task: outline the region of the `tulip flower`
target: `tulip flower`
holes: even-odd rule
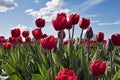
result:
[[[91,27],[88,27],[86,32],[86,36],[89,40],[90,39],[93,37],[93,31]]]
[[[68,20],[66,27],[66,29],[70,30],[72,27],[72,23],[69,21]]]
[[[90,69],[91,73],[95,76],[99,76],[104,74],[106,69],[106,63],[100,60],[94,60],[96,61],[92,61],[90,64]]]
[[[6,42],[3,44],[3,48],[7,50],[11,49],[12,45],[11,42]]]
[[[80,20],[79,24],[80,28],[84,29],[88,29],[86,28],[89,27],[90,23],[90,20],[85,18],[84,18],[80,19]]]
[[[32,34],[36,40],[40,39],[42,36],[43,35],[41,29],[36,28],[36,30],[35,28],[32,32]]]
[[[19,28],[14,28],[16,29],[12,29],[11,32],[12,37],[19,37],[21,32]]]
[[[114,48],[114,46],[111,40],[112,39],[108,39],[106,44],[106,48],[108,51],[112,51]]]
[[[116,33],[117,34],[113,34],[111,37],[112,43],[116,46],[120,46],[120,34]]]
[[[37,18],[39,19],[36,19],[35,23],[38,28],[41,28],[45,26],[45,20],[41,18]]]
[[[5,37],[4,36],[0,36],[0,44],[3,44],[5,41]]]
[[[40,43],[43,49],[51,50],[52,49],[56,46],[57,42],[57,39],[53,36],[48,36],[50,37],[45,37],[45,38],[40,40]]]
[[[98,42],[99,42],[103,41],[104,37],[104,33],[103,32],[99,32],[96,34],[96,38]]]
[[[23,37],[28,37],[29,35],[29,31],[23,31],[22,34]]]
[[[52,24],[55,30],[57,31],[61,31],[65,29],[67,24],[67,20],[66,15],[65,13],[58,13],[56,19],[54,19],[52,20]]]
[[[71,14],[69,17],[69,21],[74,25],[78,23],[80,18],[81,17],[77,14]]]
[[[55,79],[56,80],[78,80],[77,77],[77,76],[73,70],[70,70],[66,68],[64,69],[59,72],[58,73],[58,74]]]

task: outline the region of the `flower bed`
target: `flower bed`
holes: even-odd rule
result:
[[[54,28],[58,33],[58,38],[57,38],[52,35],[43,34],[42,32],[42,28],[44,28],[45,24],[45,20],[41,18],[36,19],[35,23],[37,27],[32,32],[32,34],[34,38],[29,37],[29,31],[25,31],[21,32],[19,28],[14,28],[16,29],[11,30],[11,35],[8,40],[3,37],[5,36],[0,36],[0,74],[3,75],[7,75],[9,80],[119,80],[120,78],[120,34],[118,33],[112,35],[111,38],[112,39],[104,40],[104,33],[99,31],[96,35],[96,39],[94,40],[92,39],[93,35],[93,31],[91,26],[90,28],[90,19],[82,18],[77,14],[72,14],[68,17],[69,19],[68,21],[67,19],[67,15],[64,13],[58,13],[55,19],[52,20],[52,24]],[[79,38],[75,39],[74,38],[74,28],[78,23],[81,30],[82,30]],[[68,40],[64,40],[66,34],[64,31],[66,28],[68,31],[68,36],[69,36]],[[84,29],[85,31],[86,29],[86,39],[82,38]],[[22,40],[22,37],[24,37],[25,41]],[[2,72],[5,71],[4,73]]]

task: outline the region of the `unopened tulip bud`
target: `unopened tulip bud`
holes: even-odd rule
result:
[[[89,40],[90,39],[93,37],[93,31],[91,27],[88,27],[86,32],[86,36]]]
[[[106,44],[106,48],[108,51],[112,51],[114,48],[113,44],[111,40],[112,39],[108,39]]]

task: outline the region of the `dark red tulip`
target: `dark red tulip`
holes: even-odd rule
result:
[[[14,37],[9,37],[9,42],[13,43],[11,44],[16,44],[17,43],[17,39]]]
[[[22,37],[20,35],[18,38],[17,36],[17,41],[18,43],[22,43],[23,41],[22,42]]]
[[[42,37],[43,38],[47,37],[48,35],[47,34],[43,34]]]
[[[88,27],[86,33],[86,35],[87,39],[91,39],[93,36],[93,32],[92,27]]]
[[[106,63],[100,60],[94,60],[96,61],[92,61],[90,64],[90,70],[93,75],[98,76],[103,75],[105,73],[106,67]]]
[[[72,22],[68,21],[66,27],[66,29],[70,30],[72,27]]]
[[[29,31],[23,31],[22,34],[23,37],[28,37],[29,35]]]
[[[4,36],[0,36],[0,44],[2,44],[6,41]]]
[[[80,20],[79,24],[80,28],[84,29],[88,29],[86,28],[89,27],[90,23],[90,20],[85,18],[84,18],[80,19]]]
[[[56,80],[79,80],[76,78],[78,78],[74,71],[72,70],[70,70],[66,68],[64,69],[59,72],[58,73],[58,74],[55,79]]]
[[[63,41],[64,46],[65,45],[67,45],[71,42],[68,40],[67,40]]]
[[[32,32],[32,34],[36,40],[40,39],[42,37],[42,33],[41,29],[36,28],[36,30],[35,28]]]
[[[114,46],[111,40],[112,39],[108,39],[106,44],[106,48],[108,51],[112,51],[114,48]]]
[[[25,40],[25,42],[31,42],[31,37],[26,37]]]
[[[104,40],[104,33],[103,32],[99,32],[96,34],[96,38],[98,42],[100,42]]]
[[[69,17],[69,21],[74,25],[78,23],[80,18],[81,17],[77,14],[71,14]]]
[[[63,40],[64,39],[66,35],[64,31],[59,31],[58,33],[58,37],[59,39],[61,35]]]
[[[57,40],[54,36],[51,36],[47,37],[43,39],[40,40],[40,43],[43,49],[51,50],[52,49],[56,46],[57,42]]]
[[[19,37],[21,32],[19,28],[14,28],[16,29],[12,29],[11,32],[12,37]]]
[[[65,29],[67,24],[67,20],[66,15],[65,13],[58,13],[56,19],[54,19],[52,20],[52,24],[55,30],[57,31],[61,31]]]
[[[116,46],[120,46],[120,34],[116,33],[117,34],[113,34],[111,37],[112,43]]]
[[[37,27],[41,28],[45,26],[45,20],[41,18],[37,18],[39,19],[36,19],[35,23]]]
[[[7,50],[11,49],[12,45],[11,42],[6,42],[3,44],[3,48]]]

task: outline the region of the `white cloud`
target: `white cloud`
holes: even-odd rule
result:
[[[17,8],[17,2],[16,4],[14,0],[0,0],[0,12],[7,12],[9,10],[15,9],[16,6]]]
[[[83,3],[79,6],[79,10],[82,12],[83,12],[93,7],[98,4],[99,4],[104,1],[106,0],[87,0],[87,1]]]
[[[103,22],[96,24],[99,26],[107,26],[116,25],[120,25],[120,18],[119,20],[112,22]]]
[[[52,0],[47,2],[46,1],[45,7],[42,8],[37,11],[32,9],[28,9],[24,12],[27,13],[29,15],[30,15],[36,18],[41,17],[45,19],[46,21],[50,21],[55,17],[57,13],[61,12],[65,12],[67,14],[71,11],[67,8],[62,8],[67,4],[63,1],[65,0]]]
[[[35,0],[34,2],[38,4],[39,2],[39,0]]]
[[[22,31],[26,30],[30,31],[30,27],[29,29],[27,26],[20,24],[19,23],[16,27],[12,27],[11,29],[18,28]]]

